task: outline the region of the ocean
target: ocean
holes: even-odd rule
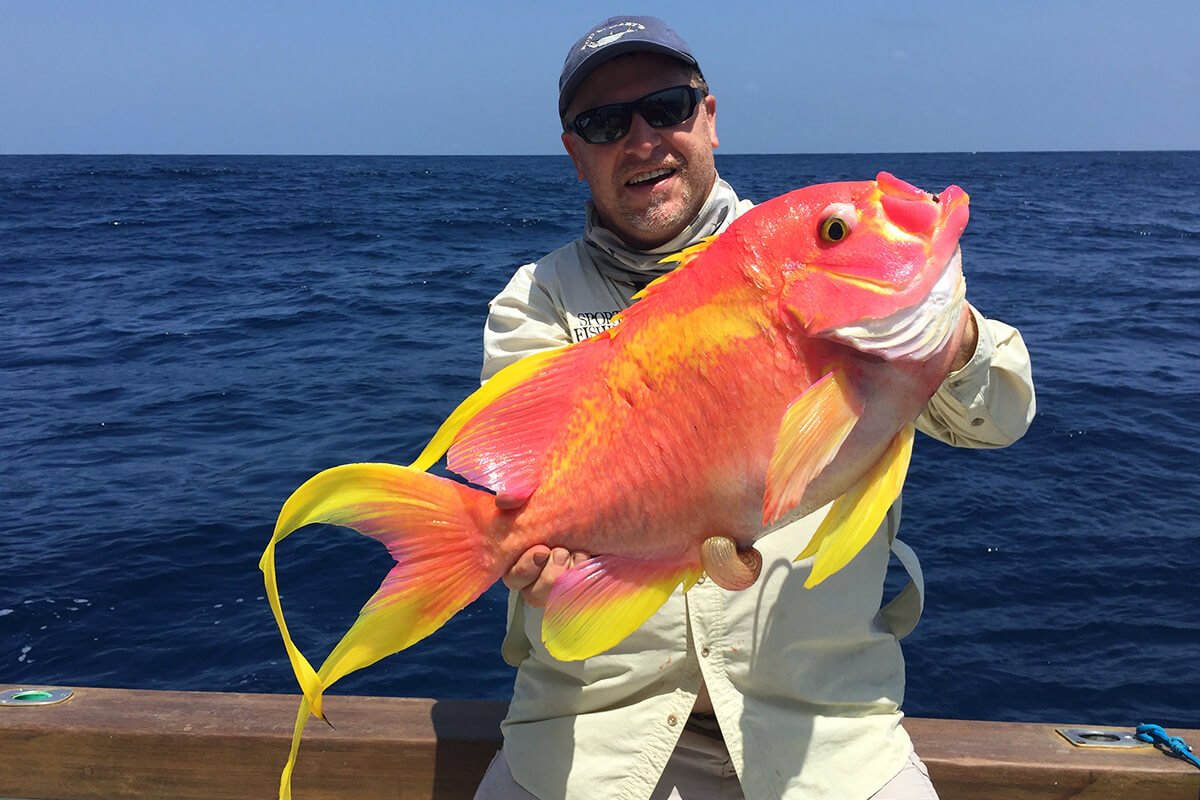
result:
[[[300,483],[323,468],[351,461],[410,462],[450,410],[478,384],[481,330],[488,302],[517,267],[579,235],[586,192],[566,157],[0,156],[0,683],[295,693],[294,679],[267,604],[257,563],[281,503]],[[910,716],[1200,728],[1199,524],[1200,462],[1200,152],[1091,152],[718,156],[718,170],[743,196],[760,201],[811,182],[870,178],[883,169],[932,191],[956,182],[972,194],[971,221],[962,242],[969,297],[984,313],[1019,327],[1032,355],[1039,410],[1027,436],[998,452],[958,450],[919,436],[905,492],[903,536],[921,555],[928,585],[925,618],[905,643]],[[431,638],[337,684],[334,693],[500,699],[510,692],[513,671],[499,658],[505,592],[496,586]],[[328,651],[392,563],[382,546],[349,531],[315,527],[293,535],[279,549],[281,584],[292,634],[314,661]]]

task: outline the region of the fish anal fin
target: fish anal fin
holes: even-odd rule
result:
[[[792,402],[784,414],[767,472],[763,509],[763,524],[768,525],[777,521],[800,502],[808,485],[833,459],[861,415],[861,406],[842,369],[834,369],[817,381]]]
[[[813,588],[850,562],[872,537],[901,491],[910,459],[915,429],[911,423],[897,433],[880,459],[872,466],[863,479],[844,495],[835,501],[808,545],[796,560],[800,560],[815,555],[812,571],[805,582],[805,588]]]
[[[658,610],[681,583],[686,591],[701,574],[701,565],[672,559],[652,561],[602,554],[589,559],[563,573],[554,584],[543,617],[542,636],[548,652],[558,660],[571,661],[591,657],[614,647],[640,626]]]

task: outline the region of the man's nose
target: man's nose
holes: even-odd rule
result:
[[[651,149],[657,146],[662,139],[662,135],[660,130],[649,125],[640,113],[634,112],[631,118],[630,129],[625,138],[627,148],[632,150]]]

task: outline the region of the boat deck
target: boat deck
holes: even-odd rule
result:
[[[177,800],[275,797],[298,706],[298,696],[77,688],[66,702],[41,706],[0,706],[0,797],[39,800],[114,800],[118,798],[169,798]],[[503,702],[341,696],[327,695],[326,709],[335,731],[314,720],[307,728],[293,785],[295,800],[470,800],[481,775],[500,744],[499,724],[506,708]],[[1074,747],[1055,731],[1056,725],[907,718],[905,724],[943,800],[1104,800],[1197,800],[1200,796],[1200,769],[1148,746],[1118,750]],[[1168,730],[1192,744],[1200,744],[1199,730]],[[0,692],[23,687],[0,685]]]

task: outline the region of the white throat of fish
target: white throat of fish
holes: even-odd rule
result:
[[[879,356],[887,360],[923,360],[940,350],[952,337],[959,321],[965,296],[965,284],[961,268],[961,253],[957,247],[938,280],[928,295],[917,305],[899,310],[884,318],[863,320],[831,330],[826,336],[863,352]]]

